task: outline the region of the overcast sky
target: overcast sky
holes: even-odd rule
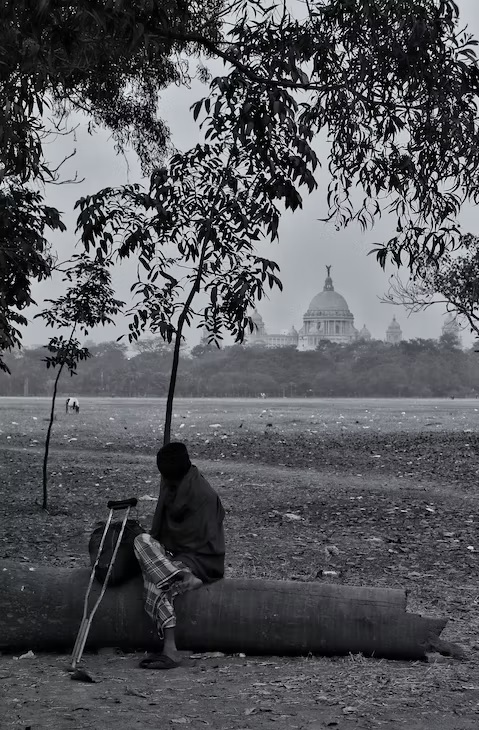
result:
[[[285,215],[280,226],[279,243],[270,246],[268,255],[280,265],[283,292],[275,291],[258,307],[270,334],[294,326],[299,329],[310,301],[323,288],[327,265],[332,265],[332,276],[335,289],[345,297],[355,318],[355,325],[359,330],[365,323],[375,338],[383,338],[393,315],[398,319],[406,339],[417,337],[439,337],[441,330],[444,309],[438,305],[424,312],[410,316],[401,308],[381,303],[379,299],[388,288],[388,273],[383,272],[373,257],[366,254],[374,244],[390,238],[394,230],[394,221],[385,218],[377,222],[373,229],[363,233],[354,225],[336,232],[334,224],[323,224],[317,220],[326,214],[325,193],[328,181],[327,172],[319,172],[319,190],[304,199],[303,211]],[[106,133],[99,131],[92,136],[88,135],[85,122],[80,119],[75,141],[61,140],[50,148],[52,159],[58,159],[74,145],[78,153],[64,170],[64,174],[73,174],[76,169],[85,182],[76,185],[48,186],[47,202],[63,211],[68,232],[53,239],[62,256],[71,251],[75,243],[73,204],[80,196],[93,193],[106,186],[142,181],[139,166],[133,154],[129,154],[128,165],[122,157],[116,155],[113,146]],[[191,89],[171,87],[162,94],[159,113],[172,129],[172,141],[179,150],[186,150],[198,141],[198,130],[189,110],[191,104],[206,93],[205,87],[195,84]],[[479,38],[479,0],[457,0],[463,20],[475,36]],[[25,345],[43,344],[49,335],[37,319],[31,322],[24,332]],[[125,265],[116,277],[119,298],[128,299],[133,267]],[[119,321],[116,327],[96,330],[90,338],[97,341],[114,339],[127,330],[126,323]],[[474,206],[465,206],[460,221],[465,230],[477,233]],[[39,302],[55,293],[57,286],[50,283],[34,287],[35,298]],[[188,345],[196,344],[199,338],[198,330],[188,335]],[[316,148],[322,162],[326,162],[326,150],[318,143]],[[467,345],[473,338],[464,332],[462,341]]]

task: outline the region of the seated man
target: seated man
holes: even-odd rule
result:
[[[157,464],[161,477],[160,493],[153,520],[151,534],[142,534],[135,538],[135,553],[142,569],[145,593],[145,610],[154,621],[160,638],[164,638],[163,652],[159,655],[151,655],[142,661],[140,666],[158,669],[169,669],[180,665],[180,656],[176,646],[174,633],[176,622],[172,601],[176,595],[222,578],[224,573],[225,548],[223,526],[224,510],[217,494],[196,467],[192,465],[185,444],[178,442],[171,442],[160,449],[157,455]]]

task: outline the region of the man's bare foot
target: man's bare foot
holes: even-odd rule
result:
[[[183,654],[176,649],[173,649],[169,647],[164,647],[162,655],[167,657],[177,664],[181,664],[182,659],[184,658],[184,654]]]
[[[161,657],[163,657],[163,661],[176,663],[177,664],[181,664],[182,655],[178,650],[176,645],[175,636],[175,631],[174,627],[169,627],[164,629],[164,640],[163,649]]]

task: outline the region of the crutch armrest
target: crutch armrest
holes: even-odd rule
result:
[[[112,500],[108,501],[107,506],[109,510],[125,509],[131,507],[135,507],[138,501],[137,498],[128,498],[130,499],[118,500],[119,501]]]

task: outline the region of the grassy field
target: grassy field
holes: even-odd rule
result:
[[[137,670],[138,656],[107,653],[88,658],[88,665],[100,681],[90,686],[69,682],[62,669],[67,658],[43,655],[29,659],[0,658],[0,682],[4,690],[6,728],[62,729],[67,728],[169,728],[177,725],[248,730],[268,728],[389,728],[466,730],[479,727],[479,614],[477,486],[479,400],[220,400],[179,400],[175,406],[174,437],[186,441],[194,459],[217,489],[226,508],[227,575],[322,581],[322,570],[335,570],[341,583],[407,587],[410,610],[450,618],[444,637],[465,646],[469,658],[463,662],[431,656],[431,663],[400,663],[353,657],[339,659],[204,657],[192,668],[160,673]],[[159,489],[154,454],[161,442],[164,400],[81,399],[81,414],[65,414],[61,399],[53,432],[50,466],[50,512],[44,514],[35,502],[41,498],[41,460],[49,410],[49,399],[0,398],[0,520],[0,558],[63,565],[86,565],[86,545],[93,521],[104,516],[106,499],[134,495],[140,497],[138,516],[148,525]]]

